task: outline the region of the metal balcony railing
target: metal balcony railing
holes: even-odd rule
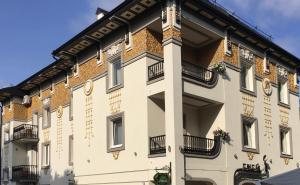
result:
[[[148,81],[151,81],[159,78],[164,76],[164,62],[162,61],[157,63],[156,63],[149,66],[148,67]]]
[[[220,137],[215,137],[214,139],[210,139],[196,136],[184,135],[184,142],[183,153],[187,154],[196,155],[200,157],[204,157],[213,158],[217,157],[220,152],[221,148],[221,141]],[[166,153],[165,135],[160,135],[162,136],[150,137],[150,155],[157,154],[161,154]]]
[[[34,182],[38,180],[38,173],[37,166],[35,165],[19,165],[21,166],[16,166],[12,167],[12,177],[13,181],[31,182]]]
[[[23,124],[21,125],[20,125],[14,128],[13,139],[13,140],[28,139],[38,139],[38,129],[37,125]]]
[[[166,135],[160,135],[162,136],[150,137],[150,155],[157,154],[159,154],[166,153],[165,136]]]
[[[183,77],[185,77],[194,80],[201,83],[206,86],[214,86],[216,83],[218,78],[218,74],[214,71],[191,63],[185,62],[184,61],[182,65],[182,69]]]

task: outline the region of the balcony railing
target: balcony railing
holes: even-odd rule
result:
[[[22,165],[20,166],[16,166],[12,167],[12,177],[13,181],[30,182],[34,182],[38,180],[38,173],[37,166],[35,165]]]
[[[166,153],[165,139],[165,135],[160,135],[162,136],[150,137],[150,155],[159,154]]]
[[[220,150],[220,139],[221,138],[217,137],[214,139],[210,139],[201,137],[186,135],[184,135],[184,153],[189,154],[199,155],[204,156],[217,156]]]
[[[220,137],[216,137],[213,139],[204,138],[196,136],[194,136],[184,135],[184,142],[183,153],[190,155],[193,155],[205,158],[215,158],[219,155],[221,148],[221,141]],[[150,137],[150,155],[157,154],[161,154],[166,153],[165,135],[161,135],[163,136]]]
[[[190,79],[207,87],[213,87],[216,83],[218,79],[218,75],[215,71],[187,62],[183,62],[182,65],[182,73],[184,78]],[[159,78],[164,76],[164,62],[162,61],[148,66],[148,81],[151,81]]]
[[[205,86],[206,86],[210,87],[215,85],[218,79],[218,74],[214,71],[191,63],[185,62],[183,62],[182,67],[183,77],[194,80],[194,81],[199,82]]]
[[[37,125],[23,124],[14,128],[13,139],[14,141],[21,140],[27,140],[25,139],[34,140],[32,141],[38,140],[38,129]]]
[[[164,76],[164,65],[163,61],[156,63],[149,66],[148,67],[148,81],[151,81],[159,78]]]

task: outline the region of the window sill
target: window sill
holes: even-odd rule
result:
[[[49,169],[50,167],[50,165],[44,165],[40,168],[43,169]]]
[[[119,89],[123,88],[125,86],[122,84],[117,85],[112,87],[110,87],[107,89],[107,93],[110,93]]]
[[[291,154],[287,154],[281,153],[280,157],[283,158],[293,159],[293,156]]]
[[[108,153],[112,152],[125,150],[125,147],[123,143],[122,145],[112,146],[108,148]]]
[[[256,97],[257,96],[255,91],[252,91],[241,87],[240,92],[242,92],[250,95]]]
[[[278,104],[278,105],[283,107],[286,108],[290,109],[290,105],[279,101]]]
[[[52,126],[48,125],[50,126],[42,126],[43,131],[45,129],[51,128],[50,127]]]
[[[251,148],[243,147],[242,151],[245,152],[251,152],[257,154],[259,154],[259,150],[254,148]]]

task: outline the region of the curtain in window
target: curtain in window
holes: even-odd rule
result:
[[[247,73],[246,75],[247,71],[246,73],[246,68],[247,67],[243,66],[241,68],[241,85],[243,88],[247,88],[246,83],[246,77]]]
[[[121,62],[119,61],[115,62],[113,64],[113,84],[114,86],[117,85],[121,84]]]
[[[116,120],[113,123],[113,144],[114,146],[119,145],[123,144],[122,143],[122,120],[120,119]]]

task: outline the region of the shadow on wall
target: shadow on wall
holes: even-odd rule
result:
[[[64,170],[64,171],[63,175],[58,174],[57,172],[53,173],[52,169],[42,169],[40,173],[40,175],[39,184],[43,184],[60,185],[76,185],[77,183],[75,180],[75,174],[74,174],[72,169],[68,169]]]

